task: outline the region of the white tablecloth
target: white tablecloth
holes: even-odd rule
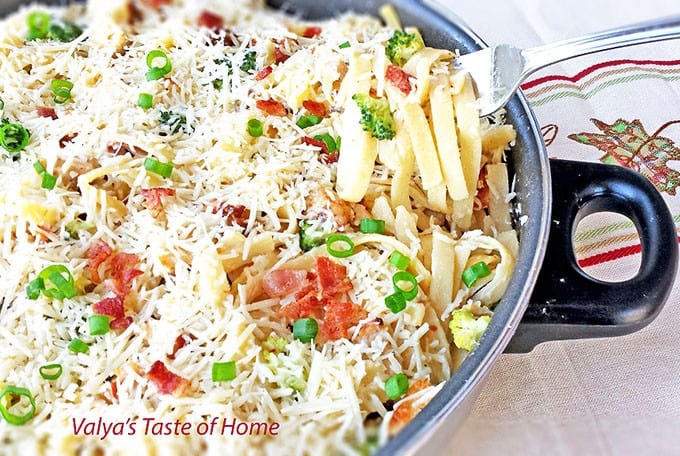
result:
[[[482,393],[464,427],[442,454],[468,455],[680,455],[680,288],[676,279],[675,288],[659,317],[641,332],[617,338],[544,343],[527,355],[503,355],[493,368]],[[678,223],[680,219],[680,190],[675,194],[680,181],[680,130],[680,40],[621,49],[573,59],[550,67],[530,77],[525,91],[544,130],[550,156],[587,161],[613,161],[629,152],[643,157]],[[509,0],[465,1],[440,0],[444,6],[453,10],[489,44],[509,43],[525,48],[680,12],[680,0],[633,0],[607,1]],[[600,278],[623,278],[633,276],[639,264],[639,240],[634,227],[624,219],[607,215],[592,216],[581,224],[575,239],[575,248],[587,271]],[[638,149],[640,138],[646,135],[669,139],[671,160],[667,162],[654,151]]]

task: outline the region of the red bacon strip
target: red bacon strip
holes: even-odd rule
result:
[[[270,100],[257,100],[256,107],[260,110],[270,115],[275,116],[280,116],[282,117],[288,114],[286,107],[280,102],[269,99]]]
[[[412,88],[409,78],[414,77],[405,72],[400,68],[394,65],[389,65],[386,71],[385,78],[393,85],[406,95],[407,95],[411,92]]]
[[[350,337],[349,329],[354,326],[368,315],[366,311],[361,307],[351,302],[341,302],[328,300],[323,319],[323,321],[320,326],[319,338],[319,342],[336,340]]]
[[[224,21],[222,17],[216,14],[206,10],[203,10],[200,14],[198,18],[198,25],[204,27],[216,30],[223,27]]]
[[[270,297],[283,297],[298,292],[310,283],[308,271],[300,270],[278,269],[270,271],[266,274],[263,280],[263,291]]]
[[[320,27],[316,26],[308,26],[304,31],[302,35],[303,37],[308,38],[312,38],[317,36],[321,34],[322,30]]]
[[[317,140],[313,138],[306,136],[302,138],[302,142],[307,145],[310,145],[315,146],[321,148],[323,153],[328,154],[328,148],[326,144],[322,141],[321,140]]]
[[[141,189],[140,192],[145,198],[145,205],[148,209],[153,210],[159,210],[163,209],[163,203],[162,198],[167,197],[173,196],[176,194],[176,190],[169,188],[159,187],[157,188],[145,189]]]
[[[54,120],[58,119],[57,113],[56,112],[53,108],[41,106],[39,106],[36,108],[38,116],[45,118],[50,118]]]
[[[165,394],[171,394],[178,396],[182,394],[189,385],[189,381],[174,373],[169,370],[162,361],[155,361],[152,365],[148,372],[146,373],[146,377],[153,383],[154,383],[160,393]]]
[[[95,283],[101,283],[101,278],[99,274],[99,266],[109,258],[113,251],[110,246],[101,240],[96,240],[88,250],[87,254],[88,256],[88,264],[91,280]]]
[[[313,115],[321,117],[326,117],[328,114],[328,109],[324,103],[318,102],[311,100],[305,100],[302,104],[305,109]]]
[[[109,316],[114,320],[125,317],[124,310],[124,303],[122,298],[115,296],[117,297],[112,297],[103,299],[97,303],[93,304],[93,312],[96,314]]]
[[[274,56],[276,65],[284,62],[290,58],[290,55],[289,55],[285,53],[278,47],[277,46],[274,50]]]
[[[172,352],[166,355],[169,359],[174,360],[178,351],[180,350],[193,340],[196,338],[191,334],[185,333],[181,333],[176,339],[174,343]]]
[[[343,293],[350,291],[353,287],[351,282],[347,276],[347,271],[345,266],[336,263],[325,257],[318,257],[316,263],[318,278],[318,282],[321,293],[324,298],[333,298]]]
[[[268,66],[257,72],[254,79],[258,81],[262,80],[266,78],[271,74],[273,70],[271,66]]]
[[[111,270],[110,274],[112,278],[106,282],[108,288],[123,300],[130,291],[132,279],[144,273],[140,270],[134,268],[139,262],[138,256],[134,254],[118,253],[110,259]]]
[[[141,0],[142,4],[143,4],[148,7],[155,9],[160,9],[161,6],[163,6],[171,4],[171,0]]]

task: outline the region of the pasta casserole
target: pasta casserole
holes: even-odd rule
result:
[[[470,78],[454,69],[455,52],[427,47],[416,28],[402,27],[392,7],[384,6],[381,19],[351,13],[313,23],[269,9],[258,0],[92,0],[64,7],[26,6],[0,22],[0,410],[0,435],[4,452],[29,454],[368,454],[398,432],[428,403],[480,339],[508,283],[519,244],[509,208],[512,197],[504,153],[516,136],[502,118],[480,119]]]

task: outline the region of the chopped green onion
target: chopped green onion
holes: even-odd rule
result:
[[[385,383],[385,391],[389,399],[396,400],[402,397],[408,390],[409,386],[409,382],[407,377],[404,373],[399,373],[387,379]]]
[[[173,170],[173,166],[172,162],[163,163],[153,158],[147,157],[144,161],[144,168],[149,171],[159,175],[165,178],[169,178],[171,175]]]
[[[29,299],[34,300],[38,299],[40,295],[41,291],[43,291],[45,287],[44,280],[39,277],[30,282],[26,289],[27,295]]]
[[[406,299],[402,293],[398,292],[390,295],[385,298],[385,305],[391,312],[396,314],[404,310],[407,304]]]
[[[50,23],[47,37],[54,40],[62,42],[71,42],[80,36],[83,32],[82,28],[76,24],[61,18],[60,21]]]
[[[39,368],[39,372],[42,378],[48,380],[56,380],[62,375],[63,369],[61,364],[47,364],[49,365],[44,365]]]
[[[354,244],[349,237],[345,235],[336,234],[329,236],[326,240],[326,245],[328,253],[332,256],[338,258],[345,258],[350,256],[354,254],[354,250],[355,248]],[[338,250],[333,247],[334,243],[339,243],[344,244],[346,248]]]
[[[15,425],[23,425],[32,419],[35,414],[36,406],[34,399],[31,393],[28,389],[16,386],[8,385],[3,388],[0,392],[0,413],[5,420],[10,424]],[[4,404],[6,396],[22,396],[28,399],[31,408],[23,415],[17,415],[10,412]],[[7,400],[8,404],[12,404],[12,400]]]
[[[47,13],[41,12],[31,12],[27,17],[27,21],[28,29],[27,38],[29,41],[37,39],[42,39],[46,37],[49,29],[50,21],[50,17]]]
[[[65,229],[69,236],[69,239],[80,240],[78,231],[88,231],[96,227],[95,223],[90,222],[86,222],[80,219],[76,219],[66,224]]]
[[[172,65],[166,53],[160,50],[153,50],[147,55],[146,60],[147,65],[149,69],[146,75],[146,79],[149,81],[156,80],[160,79],[169,73],[172,69]],[[163,62],[161,66],[154,65],[154,61],[161,58]]]
[[[68,268],[62,265],[53,265],[46,268],[39,273],[38,277],[30,282],[26,289],[27,295],[29,299],[34,300],[38,298],[41,291],[45,296],[57,299],[72,298],[78,293],[75,287],[75,281],[71,273]],[[55,286],[55,288],[45,288],[48,282]]]
[[[33,165],[34,168],[38,174],[41,174],[46,172],[46,170],[40,161],[36,161]]]
[[[325,134],[315,136],[314,138],[315,140],[324,142],[327,148],[329,154],[337,151],[339,147],[335,139],[329,134],[325,132]]]
[[[10,153],[10,156],[18,156],[20,151],[26,147],[29,141],[30,133],[22,126],[15,123],[8,123],[0,128],[0,146]]]
[[[466,287],[470,288],[479,279],[487,276],[491,274],[491,272],[486,263],[481,261],[476,263],[465,269],[462,275],[462,280]]]
[[[2,98],[0,98],[0,111],[4,109],[4,102]]]
[[[63,104],[71,98],[71,90],[73,87],[73,83],[67,80],[61,79],[55,79],[51,82],[51,86],[54,94],[54,99],[55,103],[59,104]]]
[[[75,338],[68,344],[67,348],[74,353],[87,353],[89,352],[89,348],[88,344],[77,338]]]
[[[261,121],[253,118],[248,121],[247,125],[248,131],[251,136],[256,138],[262,136],[263,132],[263,125]]]
[[[390,263],[400,270],[404,270],[409,266],[411,259],[397,251],[394,251],[390,257],[389,260]]]
[[[230,381],[236,378],[236,361],[229,361],[227,362],[217,362],[213,364],[212,369],[212,378],[213,382],[217,382]]]
[[[56,176],[49,174],[44,167],[40,161],[36,161],[33,166],[36,171],[42,178],[42,185],[41,183],[42,188],[50,190],[54,189],[57,180]]]
[[[342,49],[349,48],[351,46],[349,41],[347,41],[339,45],[339,48]]]
[[[138,106],[144,109],[148,109],[152,107],[153,105],[153,97],[151,94],[145,93],[140,93],[138,99]]]
[[[323,119],[321,117],[314,115],[305,115],[300,117],[296,123],[299,128],[304,129],[319,124]]]
[[[317,336],[319,328],[318,324],[316,320],[312,318],[302,318],[295,321],[293,325],[293,337],[298,340],[304,343],[310,342]]]
[[[107,334],[110,330],[110,317],[103,315],[96,314],[91,316],[88,319],[90,335],[94,336]]]
[[[363,233],[370,233],[385,234],[385,221],[383,220],[363,218],[360,223],[360,231]]]
[[[412,273],[405,271],[399,271],[393,276],[392,281],[394,286],[395,292],[403,294],[404,298],[407,300],[412,300],[417,296],[418,292],[418,282],[416,278]],[[405,290],[398,285],[403,281],[408,282],[412,285],[409,289]]]

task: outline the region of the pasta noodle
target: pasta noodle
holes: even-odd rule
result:
[[[0,313],[0,439],[7,454],[364,454],[397,433],[437,394],[467,354],[450,330],[453,315],[492,315],[509,282],[519,245],[510,214],[512,197],[504,154],[516,135],[511,125],[480,119],[469,77],[454,70],[454,52],[423,46],[419,30],[402,26],[393,7],[380,9],[387,26],[375,18],[351,13],[312,23],[268,9],[261,1],[92,0],[64,7],[25,6],[0,22]]]

